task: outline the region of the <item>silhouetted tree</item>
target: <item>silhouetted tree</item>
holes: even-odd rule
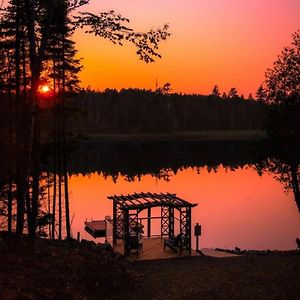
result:
[[[264,89],[262,85],[260,85],[256,93],[256,100],[260,102],[264,102],[266,99],[267,94],[265,89]]]
[[[172,91],[171,84],[168,82],[166,83],[161,87],[158,87],[156,91],[157,93],[162,94],[168,94]]]
[[[221,95],[219,89],[220,88],[216,85],[215,85],[212,91],[212,96],[217,97],[215,98],[219,98]]]
[[[231,99],[238,99],[238,93],[236,89],[237,88],[231,88],[228,93],[228,98]]]
[[[275,62],[273,69],[268,69],[266,73],[265,88],[266,95],[264,100],[269,106],[269,112],[266,126],[269,137],[278,144],[281,148],[286,147],[287,149],[287,153],[294,149],[298,149],[300,144],[300,30],[293,35],[293,41],[290,47],[285,47],[281,54]]]
[[[277,174],[280,181],[293,190],[300,212],[300,193],[299,189],[300,169],[300,98],[300,30],[293,34],[293,41],[291,45],[284,48],[281,54],[275,62],[273,68],[267,70],[266,74],[264,95],[262,99],[268,106],[267,118],[265,124],[266,129],[269,139],[270,147],[273,153],[273,159],[269,161],[265,164],[265,170],[269,169]]]
[[[252,93],[250,93],[248,97],[249,102],[250,101],[254,101],[254,99]]]
[[[224,92],[223,91],[222,98],[223,99],[227,99],[228,97],[226,93]]]
[[[299,59],[300,55],[300,30],[299,30],[293,34],[293,40],[290,46],[284,48],[281,54],[275,62],[273,68],[267,70],[266,75],[265,84],[266,82],[266,93],[267,93],[265,101],[271,104],[293,103],[299,101],[299,94],[300,86],[299,88],[300,78],[300,63]]]

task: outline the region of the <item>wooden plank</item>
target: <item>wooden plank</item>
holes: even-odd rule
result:
[[[147,193],[142,192],[140,193],[129,194],[126,196],[122,195],[118,196],[117,195],[111,196],[106,197],[118,203],[123,207],[132,209],[133,208],[143,208],[159,206],[164,206],[185,207],[194,207],[198,204],[193,204],[176,196],[176,194],[166,193],[167,194],[161,193],[160,194],[147,192]]]
[[[139,203],[140,204],[144,204],[137,198],[133,197],[133,195],[128,195],[128,197],[131,197],[129,198]]]
[[[173,198],[178,200],[185,204],[184,206],[194,207],[198,205],[199,204],[195,204],[194,202],[194,204],[187,201],[171,194],[170,193],[166,193]]]

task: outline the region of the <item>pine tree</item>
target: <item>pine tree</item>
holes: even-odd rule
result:
[[[263,86],[261,85],[260,85],[256,93],[256,100],[259,102],[264,102],[266,99],[267,94]]]
[[[220,98],[221,94],[220,95],[219,87],[216,85],[215,85],[212,91],[212,96],[217,97],[215,98]]]
[[[250,101],[254,101],[254,99],[252,93],[250,93],[248,97],[249,102]]]
[[[236,89],[237,88],[231,88],[228,93],[228,98],[231,99],[238,99],[238,93]]]

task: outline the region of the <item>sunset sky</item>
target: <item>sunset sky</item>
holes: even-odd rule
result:
[[[79,56],[83,58],[84,69],[81,74],[82,86],[102,90],[106,88],[114,88],[118,89],[131,87],[151,89],[155,88],[156,78],[160,86],[169,81],[174,91],[186,93],[199,93],[206,94],[210,92],[215,84],[219,85],[221,92],[227,92],[231,87],[235,87],[247,97],[250,92],[255,93],[259,85],[263,80],[266,69],[271,66],[283,47],[291,43],[291,34],[300,28],[300,0],[254,0],[250,1],[232,0],[146,0],[91,0],[89,5],[84,9],[94,12],[104,11],[112,9],[130,19],[132,27],[139,31],[145,31],[151,28],[156,28],[166,23],[170,24],[171,39],[161,45],[162,59],[153,64],[146,64],[138,59],[133,45],[115,46],[100,38],[87,35],[80,31],[75,34]]]

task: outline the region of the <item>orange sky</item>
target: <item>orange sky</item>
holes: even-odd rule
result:
[[[149,65],[139,61],[133,46],[129,45],[122,47],[115,46],[99,38],[87,35],[80,31],[75,34],[75,39],[79,52],[79,56],[84,58],[83,64],[84,68],[80,77],[84,87],[90,86],[95,89],[134,87],[155,89],[156,77],[161,85],[167,82],[171,83],[174,91],[186,93],[210,93],[214,84],[218,84],[222,92],[234,87],[247,96],[250,92],[255,93],[259,84],[263,81],[265,70],[270,67],[283,47],[290,44],[292,33],[300,28],[300,0],[254,0],[250,1],[232,0],[154,0],[150,1],[142,0],[91,0],[86,9],[95,12],[104,11],[112,9],[131,19],[132,26],[138,30],[145,30],[158,27],[166,22],[170,24],[172,37],[160,47],[163,59]]]

